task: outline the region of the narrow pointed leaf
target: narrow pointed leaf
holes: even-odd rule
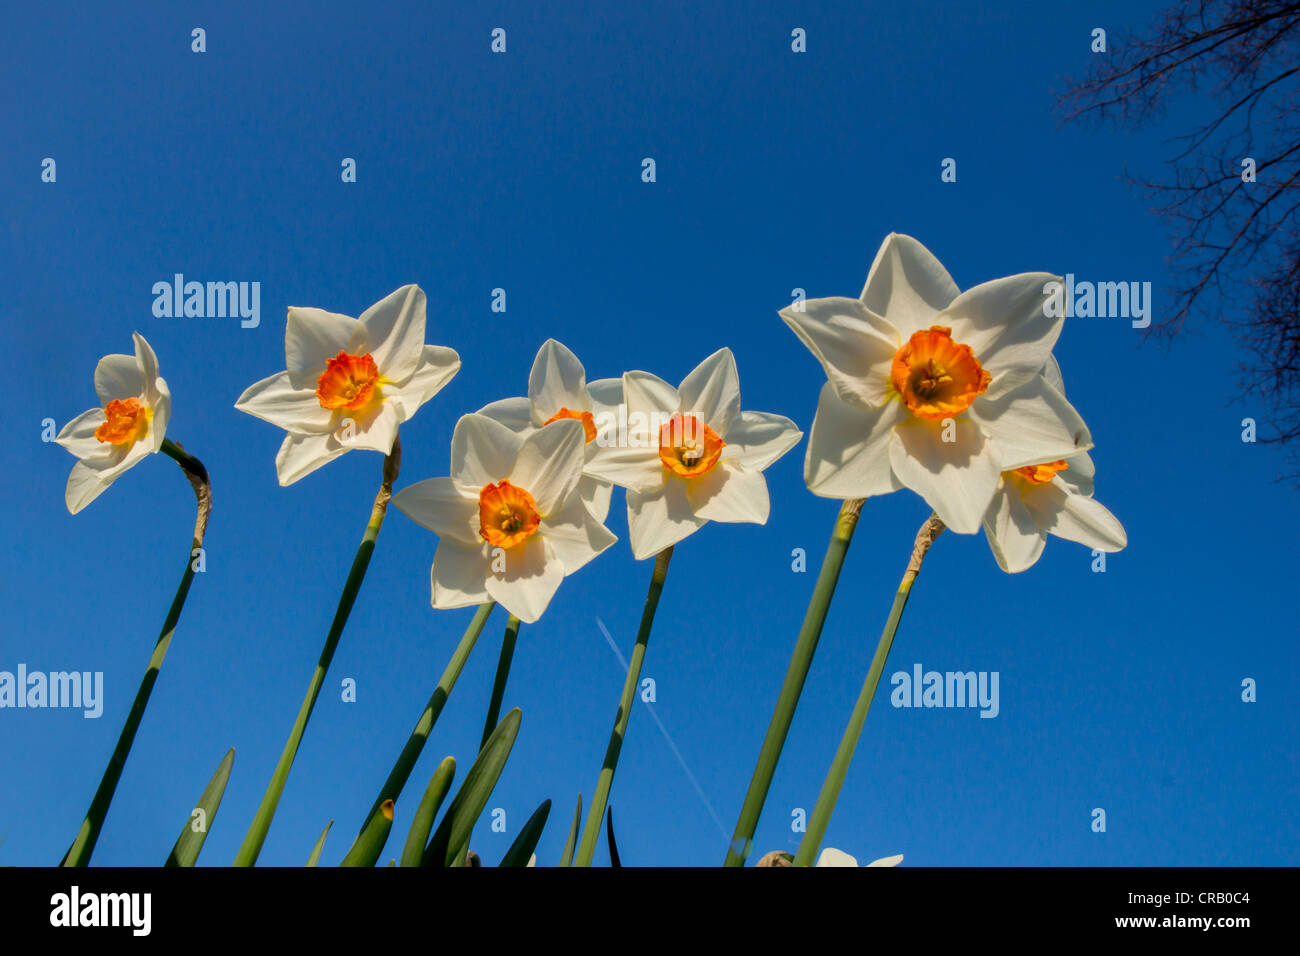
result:
[[[571,866],[574,852],[576,848],[577,839],[581,825],[583,802],[581,792],[578,797],[573,821],[559,866],[564,867]]]
[[[609,850],[611,861],[611,867],[621,867],[621,864],[615,840],[612,819],[612,807],[610,807],[607,816],[607,837]]]
[[[551,805],[551,800],[547,798],[534,812],[527,821],[499,864],[500,867],[526,867],[530,858],[533,854],[544,829]]]
[[[436,814],[449,790],[455,774],[455,759],[449,755],[439,764],[428,785],[415,814],[400,860],[400,865],[404,867],[413,867],[420,866]]]
[[[370,819],[364,829],[357,837],[340,865],[346,867],[373,867],[382,851],[392,826],[394,813],[394,800],[388,799],[382,803],[377,814]]]
[[[306,867],[316,867],[323,849],[328,834],[334,821],[330,820],[320,835],[306,863]]]
[[[224,757],[204,791],[164,865],[169,866],[192,867],[195,863],[219,808],[232,768],[235,752],[232,747]],[[195,823],[202,824],[195,831]],[[196,813],[200,819],[195,819]]]
[[[434,834],[423,858],[423,866],[452,866],[453,861],[464,861],[473,827],[488,801],[509,756],[519,729],[522,716],[521,709],[515,708],[502,719],[479,754]]]

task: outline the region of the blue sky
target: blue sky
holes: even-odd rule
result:
[[[208,464],[216,497],[205,573],[197,579],[92,862],[161,864],[226,748],[237,748],[232,778],[200,863],[228,865],[245,832],[300,702],[380,480],[380,455],[354,452],[285,490],[272,463],[283,433],[232,408],[246,385],[282,369],[285,307],[306,304],[353,315],[408,281],[429,294],[429,341],[458,349],[463,371],[403,429],[402,484],[445,473],[455,419],[499,397],[523,394],[535,349],[550,336],[572,347],[593,379],[642,368],[675,382],[721,345],[737,354],[744,407],[787,414],[808,430],[824,373],[775,315],[799,286],[810,296],[857,295],[880,240],[894,230],[924,241],[963,287],[1024,270],[1154,283],[1160,312],[1170,237],[1118,177],[1124,168],[1155,175],[1188,105],[1141,134],[1058,125],[1051,94],[1088,65],[1090,30],[1142,23],[1157,4],[899,3],[868,4],[544,5],[351,5],[176,4],[98,9],[52,3],[7,10],[1,34],[4,323],[17,376],[0,490],[5,540],[0,669],[104,671],[106,712],[0,710],[0,864],[55,864],[71,841],[120,729],[185,561],[194,508],[189,484],[164,455],[146,460],[76,518],[62,504],[71,456],[39,439],[42,418],[64,423],[95,402],[91,374],[100,355],[129,350],[133,329],[152,342],[174,399],[169,434]],[[1071,395],[1096,439],[1097,495],[1126,525],[1130,546],[1093,574],[1088,550],[1053,538],[1037,566],[1015,577],[998,571],[983,536],[942,536],[925,564],[886,670],[998,671],[1001,711],[891,708],[883,681],[825,842],[866,860],[899,852],[913,865],[1297,864],[1297,669],[1292,604],[1296,502],[1275,449],[1241,442],[1241,419],[1270,413],[1235,396],[1234,344],[1218,328],[1193,329],[1167,351],[1120,319],[1073,318],[1056,348]],[[766,472],[774,506],[767,526],[710,525],[677,548],[643,671],[657,682],[657,711],[727,834],[723,835],[643,705],[635,712],[611,799],[625,864],[720,864],[838,507],[802,485],[803,443]],[[427,576],[437,539],[394,510],[386,524],[260,861],[301,866],[325,823],[336,821],[322,863],[339,861],[473,612],[431,610]],[[543,619],[522,629],[505,705],[523,707],[522,733],[490,806],[506,810],[507,835],[479,826],[473,846],[494,865],[536,804],[554,799],[538,862],[557,862],[578,791],[591,798],[623,677],[599,622],[630,652],[652,562],[631,559],[620,491],[608,523],[621,542],[565,583]],[[905,491],[868,501],[756,839],[758,851],[796,848],[792,809],[812,810],[926,506]],[[467,770],[481,730],[506,613],[495,612],[397,809],[400,834],[439,758],[453,753]],[[153,317],[151,286],[179,272],[191,279],[260,281],[262,321]],[[507,29],[507,54],[489,52],[491,28]],[[957,183],[939,181],[942,158],[957,159]],[[190,52],[191,28],[207,30],[207,53]],[[357,183],[340,182],[342,158],[357,159]],[[807,30],[808,53],[790,51],[792,28]],[[57,183],[40,182],[42,158],[57,160]],[[792,549],[807,549],[809,572],[791,571]],[[657,183],[640,181],[642,158],[656,159]],[[342,678],[357,680],[358,701],[340,701]],[[495,287],[507,289],[508,312],[489,310]],[[1246,677],[1259,682],[1256,704],[1239,698]],[[1095,807],[1107,810],[1107,833],[1090,830]]]

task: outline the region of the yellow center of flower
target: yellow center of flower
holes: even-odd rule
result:
[[[353,411],[363,408],[377,397],[380,375],[376,364],[370,354],[352,355],[341,350],[336,357],[328,360],[325,371],[319,377],[316,393],[322,407],[333,410],[342,409]]]
[[[105,408],[105,422],[98,426],[94,434],[98,442],[116,445],[129,445],[140,439],[147,433],[153,410],[143,405],[136,397],[119,400],[113,400]]]
[[[987,389],[992,377],[980,364],[969,346],[956,343],[951,339],[951,328],[936,325],[927,330],[915,332],[897,352],[892,362],[891,377],[893,386],[913,414],[921,418],[940,420],[961,414]]]
[[[493,485],[489,483],[481,489],[479,498],[480,528],[481,537],[491,545],[508,549],[523,542],[537,531],[541,516],[535,500],[529,492],[512,484],[505,479]]]
[[[664,466],[677,475],[687,478],[693,478],[705,474],[714,468],[718,461],[725,443],[715,431],[692,415],[677,414],[661,427],[659,437],[659,455]]]
[[[561,410],[547,420],[543,425],[548,425],[559,420],[570,419],[577,420],[583,423],[586,436],[586,443],[589,443],[597,437],[597,430],[594,423],[594,415],[590,412],[580,412],[562,406]]]
[[[1069,467],[1064,459],[1052,462],[1032,465],[1015,469],[1014,473],[1032,484],[1042,484],[1049,483],[1058,472],[1065,470]]]

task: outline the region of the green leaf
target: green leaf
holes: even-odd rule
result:
[[[520,726],[522,715],[520,708],[514,708],[502,719],[479,754],[429,843],[422,862],[422,866],[452,866],[454,861],[463,866],[472,829],[487,803],[509,756]]]
[[[432,777],[418,807],[400,858],[400,865],[404,867],[413,867],[420,866],[436,814],[449,790],[455,774],[455,759],[449,755],[439,765]]]
[[[611,867],[621,867],[621,864],[615,839],[612,821],[612,805],[607,812],[607,837],[609,850],[611,861]]]
[[[323,849],[328,834],[334,821],[332,819],[326,826],[320,835],[312,851],[306,864],[306,867],[316,867]]]
[[[578,797],[573,821],[559,866],[564,867],[571,866],[574,852],[576,848],[577,838],[581,824],[583,802],[581,792]]]
[[[386,842],[393,823],[394,809],[394,800],[388,799],[383,802],[358,836],[340,864],[344,867],[373,867]]]
[[[499,864],[500,867],[512,867],[519,868],[526,867],[535,850],[545,826],[551,805],[551,800],[547,799],[537,808],[527,821]]]
[[[168,867],[192,867],[195,863],[219,808],[232,767],[235,752],[232,747],[224,757],[203,793],[164,865]],[[201,822],[201,828],[196,831],[193,826],[197,822]],[[200,821],[193,818],[201,812]]]

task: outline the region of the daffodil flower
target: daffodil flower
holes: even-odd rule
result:
[[[1126,532],[1114,515],[1092,497],[1095,467],[1090,454],[1081,452],[1061,459],[1041,462],[1004,472],[984,522],[984,531],[998,565],[1007,573],[1018,573],[1038,562],[1049,534],[1107,553],[1122,550],[1127,544]],[[1053,357],[1043,371],[1044,380],[1063,396],[1065,391],[1059,367]]]
[[[586,433],[581,420],[566,419],[522,436],[486,415],[463,415],[453,432],[451,476],[421,481],[399,491],[392,502],[416,522],[440,535],[431,573],[432,603],[435,608],[456,608],[495,600],[523,622],[534,622],[541,616],[565,576],[578,570],[617,540],[586,508],[579,491],[585,460]]]
[[[816,863],[816,867],[858,867],[859,863],[853,856],[837,849],[827,847],[823,849]],[[875,860],[864,865],[870,867],[892,867],[897,866],[903,861],[903,854],[892,856]]]
[[[1060,392],[1039,375],[1062,329],[1063,317],[1047,315],[1045,284],[1058,278],[1046,273],[1025,273],[983,283],[962,293],[936,258],[914,238],[891,233],[878,250],[860,297],[812,299],[781,310],[782,318],[822,364],[828,379],[822,390],[805,460],[805,480],[815,495],[837,498],[865,498],[907,487],[921,495],[949,528],[960,533],[977,532],[1005,471],[1086,451],[1092,443],[1084,422]]]
[[[288,486],[352,449],[368,449],[390,454],[400,425],[447,384],[460,368],[460,357],[450,348],[425,344],[426,296],[418,286],[407,284],[366,310],[358,319],[313,308],[289,308],[285,340],[286,370],[251,385],[236,403],[237,408],[288,431],[276,459],[279,483]]]
[[[555,339],[548,339],[538,351],[529,376],[528,395],[499,400],[480,409],[477,413],[492,418],[525,437],[553,422],[574,418],[583,424],[586,437],[586,457],[589,461],[601,447],[596,444],[602,429],[606,432],[615,427],[617,407],[622,403],[622,383],[620,379],[605,379],[587,383],[585,369],[571,350]],[[603,522],[608,515],[612,488],[611,483],[585,474],[579,484],[581,497],[597,521]]]
[[[597,422],[596,452],[587,463],[587,473],[626,487],[630,542],[636,559],[647,558],[681,541],[709,521],[766,523],[771,502],[762,472],[797,443],[803,435],[790,419],[769,413],[741,411],[738,373],[731,349],[723,348],[704,360],[675,388],[653,374],[635,370],[622,375],[624,407],[617,422]]]
[[[55,440],[80,460],[72,468],[66,487],[65,501],[70,513],[76,514],[102,493],[122,474],[149,454],[158,452],[163,445],[170,412],[170,395],[167,383],[160,377],[156,354],[140,333],[133,333],[135,355],[113,354],[102,357],[94,371],[94,385],[101,405],[86,411],[65,426]]]

